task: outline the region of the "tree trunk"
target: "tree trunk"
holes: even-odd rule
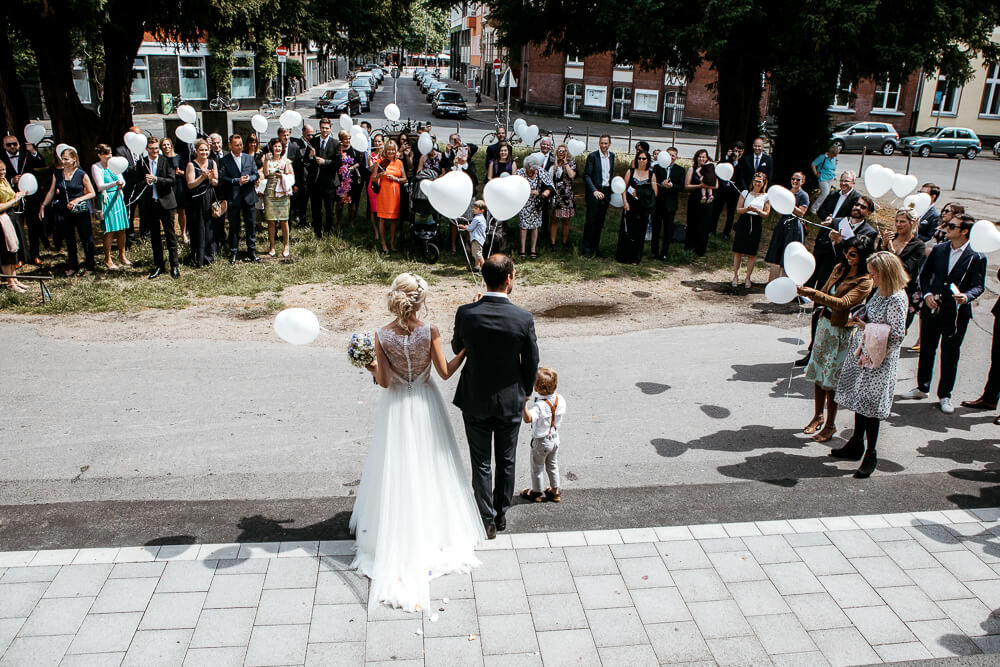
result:
[[[748,148],[758,133],[759,109],[762,90],[761,77],[761,70],[752,60],[744,59],[735,61],[719,60],[713,64],[718,76],[715,90],[719,111],[719,143],[720,153],[724,156],[727,149],[737,141],[743,141]]]
[[[133,123],[130,100],[132,83],[134,75],[133,64],[142,41],[143,31],[141,22],[133,21],[133,16],[116,14],[116,21],[105,24],[102,32],[105,56],[104,81],[104,96],[100,108],[102,136],[116,144]]]
[[[23,128],[30,120],[28,107],[15,66],[12,46],[9,40],[9,33],[5,30],[0,30],[0,107],[3,111],[4,126],[8,131],[20,134]]]
[[[777,111],[776,116],[779,135],[775,141],[775,163],[774,182],[784,185],[788,182],[793,172],[800,171],[811,175],[810,163],[818,155],[825,151],[829,144],[830,119],[828,109],[830,98],[822,94],[802,94],[802,87],[791,87],[777,82],[773,90],[777,97]],[[822,90],[822,87],[813,87],[813,90]]]

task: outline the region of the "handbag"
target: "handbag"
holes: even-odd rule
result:
[[[216,198],[211,203],[211,214],[213,218],[222,218],[226,215],[228,208],[228,202],[224,200],[221,201]],[[214,198],[214,191],[213,196]]]
[[[90,200],[85,200],[87,201],[80,202],[71,209],[71,213],[92,213]],[[65,177],[61,178],[62,186],[68,204],[70,199],[68,195],[68,189],[66,184]]]

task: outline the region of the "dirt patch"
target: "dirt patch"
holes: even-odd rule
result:
[[[538,316],[552,318],[569,318],[592,317],[600,316],[609,314],[617,308],[615,304],[572,303],[571,303],[558,306],[535,313]]]

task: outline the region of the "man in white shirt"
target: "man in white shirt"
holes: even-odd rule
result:
[[[611,180],[614,176],[615,153],[610,152],[611,137],[605,134],[599,138],[599,150],[591,153],[587,158],[583,178],[585,187],[587,210],[581,251],[584,257],[596,256],[602,257],[600,250],[600,241],[611,196]]]

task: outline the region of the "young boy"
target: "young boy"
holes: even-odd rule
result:
[[[486,235],[487,225],[485,215],[487,208],[486,203],[482,200],[476,200],[473,205],[473,210],[474,216],[471,222],[466,225],[459,225],[460,229],[468,231],[469,235],[472,254],[475,261],[475,270],[479,271],[484,263],[483,249],[486,239]]]
[[[560,443],[559,430],[566,408],[566,403],[564,397],[556,393],[558,377],[555,371],[546,367],[539,367],[534,388],[538,395],[533,401],[531,397],[527,397],[523,412],[523,422],[532,424],[531,455],[531,488],[525,488],[520,493],[520,497],[539,503],[543,495],[553,502],[561,502],[561,495],[557,454]],[[547,473],[550,486],[542,492],[543,476]]]

